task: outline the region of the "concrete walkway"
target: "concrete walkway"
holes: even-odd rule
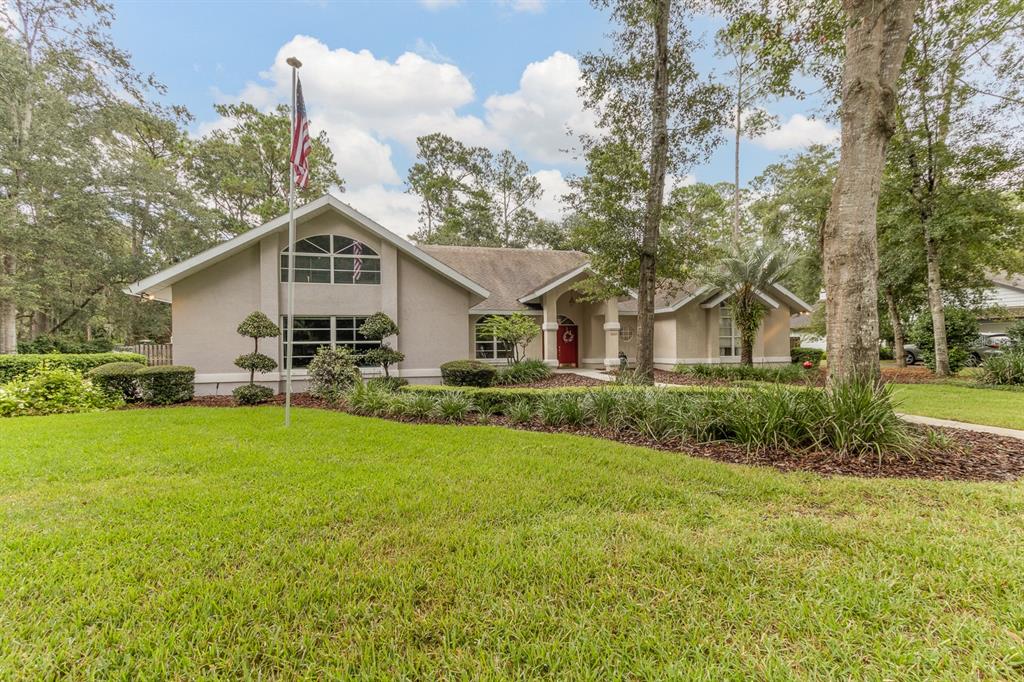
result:
[[[988,433],[996,435],[1024,440],[1024,430],[1020,430],[951,420],[934,418],[902,413],[896,413],[903,419],[912,423],[936,427],[951,428],[983,433]],[[582,368],[578,369],[567,368],[569,369],[555,369],[555,373],[569,373],[600,381],[609,382],[614,381],[613,377],[599,370]],[[668,387],[672,384],[654,383],[659,387]]]

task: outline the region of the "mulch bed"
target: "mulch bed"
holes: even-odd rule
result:
[[[933,383],[939,380],[930,369],[924,366],[919,366],[915,365],[902,368],[894,367],[882,367],[881,372],[882,382],[887,383],[919,384],[928,383]]]
[[[750,450],[744,446],[725,442],[705,443],[689,442],[661,443],[635,433],[592,427],[548,427],[537,421],[524,424],[513,424],[501,415],[489,419],[488,424],[537,432],[564,433],[601,438],[664,451],[677,452],[727,463],[771,467],[784,472],[806,471],[824,475],[842,475],[876,478],[913,478],[937,480],[1012,481],[1024,476],[1024,440],[958,429],[936,428],[952,442],[949,448],[923,449],[912,456],[891,457],[846,457],[829,450],[811,450],[796,452],[770,449]],[[332,405],[305,394],[293,394],[292,405],[346,412],[344,405]],[[237,406],[231,396],[203,396],[178,406],[229,407]],[[395,419],[408,423],[443,423],[436,420]],[[284,395],[277,395],[269,405],[281,405],[284,401]],[[924,433],[931,427],[915,427]]]

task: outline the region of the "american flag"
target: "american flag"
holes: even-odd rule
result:
[[[362,250],[362,244],[357,241],[352,244],[352,252],[355,257],[353,265],[353,281],[357,281],[360,280],[363,263],[361,258]]]
[[[308,159],[311,148],[311,142],[309,132],[309,123],[302,93],[301,81],[297,81],[294,126],[290,159],[295,176],[295,180],[298,187],[303,188],[307,187],[309,176],[309,163]]]

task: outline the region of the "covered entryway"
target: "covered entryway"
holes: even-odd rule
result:
[[[578,328],[575,322],[571,319],[565,316],[558,316],[557,343],[557,360],[559,366],[566,366],[577,367],[579,355],[579,339]]]

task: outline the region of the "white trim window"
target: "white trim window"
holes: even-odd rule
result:
[[[475,358],[481,360],[508,360],[513,356],[511,347],[506,343],[501,341],[492,335],[487,334],[483,331],[482,326],[487,320],[495,316],[488,315],[482,317],[477,320],[474,327],[475,351]]]
[[[294,332],[294,347],[293,368],[306,368],[316,353],[317,348],[322,346],[333,348],[344,346],[349,348],[354,354],[358,355],[380,346],[380,341],[368,339],[360,334],[358,329],[366,321],[368,316],[296,316],[296,324]],[[288,321],[287,315],[281,317],[281,352],[282,364],[286,356]]]
[[[731,309],[725,302],[719,305],[719,357],[739,357],[741,346],[739,331],[734,321]]]
[[[307,283],[348,284],[381,284],[380,259],[378,254],[360,241],[340,235],[317,235],[297,241],[295,245],[295,281]],[[280,281],[287,282],[288,248],[282,250]]]

